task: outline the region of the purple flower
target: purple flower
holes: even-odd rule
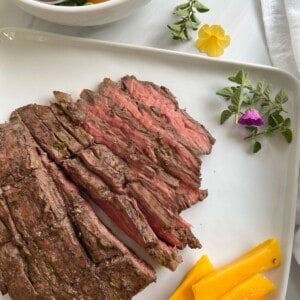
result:
[[[265,122],[257,110],[253,109],[254,110],[248,110],[242,115],[238,121],[239,124],[249,126],[261,126],[265,125]]]

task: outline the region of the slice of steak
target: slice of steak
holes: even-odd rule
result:
[[[161,146],[168,145],[175,151],[188,168],[194,171],[198,175],[200,163],[199,157],[193,153],[190,143],[180,136],[169,126],[165,123],[147,106],[142,103],[137,102],[130,96],[128,92],[123,89],[120,82],[114,82],[106,77],[99,86],[99,93],[104,96],[113,100],[121,109],[125,109],[131,113],[132,118],[137,120],[152,133],[158,135],[158,140]]]
[[[200,168],[194,168],[195,172],[191,171],[190,166],[184,166],[182,163],[181,155],[168,146],[168,144],[159,145],[157,141],[161,138],[157,134],[153,134],[138,121],[125,109],[121,109],[111,100],[87,89],[81,93],[81,99],[76,102],[76,104],[80,110],[86,113],[86,115],[92,118],[98,118],[110,126],[112,131],[113,131],[119,136],[123,137],[123,139],[132,141],[139,152],[149,157],[152,162],[156,164],[160,164],[167,172],[185,182],[195,188],[199,188],[199,172]]]
[[[75,154],[80,151],[83,147],[69,132],[65,130],[65,129],[57,119],[56,117],[49,106],[33,104],[32,108],[34,112],[41,121],[47,126],[50,131],[54,133],[58,140],[64,142],[68,150],[73,154]]]
[[[126,173],[130,171],[126,164],[122,159],[115,155],[104,145],[99,144],[92,147],[84,150],[79,153],[79,156],[84,163],[84,165],[95,173],[99,175],[110,188],[114,192],[121,194],[125,194],[124,187],[126,183]]]
[[[198,154],[209,154],[215,141],[215,140],[203,125],[199,123],[188,115],[185,111],[179,108],[178,103],[174,95],[169,90],[164,87],[160,87],[151,82],[145,82],[137,80],[134,76],[126,76],[121,79],[124,87],[135,100],[149,106],[155,112],[181,136],[189,140],[190,144],[192,145],[192,149],[197,149]]]
[[[38,168],[39,163],[35,156],[29,151],[30,147],[35,147],[31,143],[31,137],[28,141],[28,136],[24,135],[22,131],[23,127],[22,126],[20,131],[20,123],[14,123],[12,124],[6,124],[0,125],[0,187],[5,186],[11,184],[16,181],[18,181],[31,174],[34,169]],[[28,148],[23,147],[28,144]]]
[[[99,275],[102,279],[108,282],[118,290],[118,297],[125,299],[130,298],[142,290],[150,283],[155,280],[156,276],[154,270],[147,265],[141,260],[136,257],[118,240],[111,233],[99,220],[94,211],[87,201],[81,197],[78,188],[65,177],[63,173],[59,170],[55,164],[49,162],[45,156],[43,161],[50,175],[54,181],[59,191],[63,196],[65,202],[68,215],[71,219],[79,235],[81,241],[95,265],[96,264]]]
[[[130,193],[137,201],[138,205],[145,216],[148,222],[156,234],[158,236],[169,244],[181,249],[188,245],[192,248],[202,248],[199,242],[197,239],[192,233],[190,229],[190,225],[185,222],[179,215],[175,214],[170,211],[166,210],[157,200],[141,183],[137,182],[132,182],[127,185]]]
[[[85,148],[86,148],[92,145],[94,141],[93,140],[92,136],[87,133],[82,127],[77,124],[74,123],[64,112],[59,106],[57,103],[51,103],[50,107],[57,119],[60,123],[77,141]]]
[[[140,210],[134,198],[122,195],[113,194],[99,176],[85,168],[85,166],[77,159],[70,159],[63,162],[63,168],[76,184],[86,192],[101,208],[118,227],[138,244],[145,249],[148,254],[159,263],[173,270],[181,262],[181,258],[175,249],[169,248],[166,252],[166,247],[160,247],[161,243],[149,225],[144,215]]]
[[[37,117],[35,113],[32,105],[27,105],[16,110],[12,115],[18,115],[24,124],[25,124],[29,131],[41,148],[45,150],[49,155],[56,163],[60,163],[64,159],[71,157],[71,153],[68,148],[66,143],[59,140],[53,132]]]
[[[20,252],[19,248],[21,245],[19,236],[14,228],[11,230],[14,225],[12,219],[11,221],[10,213],[7,207],[6,202],[1,195],[4,191],[0,190],[0,269],[1,273],[0,282],[0,289],[2,294],[4,295],[8,293],[12,299],[16,299],[20,300],[27,299],[37,299],[38,294],[33,286],[27,273],[28,267],[26,262]]]

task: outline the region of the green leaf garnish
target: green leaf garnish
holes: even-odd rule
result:
[[[189,0],[188,2],[178,5],[175,9],[173,14],[181,19],[173,24],[167,25],[171,32],[174,40],[179,40],[186,41],[191,39],[189,32],[189,30],[197,30],[200,24],[200,20],[196,16],[196,12],[204,13],[210,10],[197,0]]]
[[[253,147],[253,153],[256,153],[261,150],[261,146],[262,147],[260,142],[256,141],[255,140]]]
[[[245,139],[249,139],[253,142],[252,150],[254,154],[261,150],[263,144],[257,139],[263,137],[271,138],[277,134],[281,134],[287,143],[291,143],[293,139],[293,134],[291,128],[291,118],[283,115],[288,113],[287,112],[283,105],[288,101],[288,97],[286,93],[283,89],[279,90],[273,100],[272,95],[273,92],[271,84],[266,83],[262,80],[258,81],[256,85],[252,85],[247,72],[241,70],[234,75],[227,78],[228,80],[236,84],[235,86],[231,86],[225,87],[217,91],[216,94],[224,98],[228,103],[227,108],[221,113],[220,122],[222,124],[232,116],[234,116],[236,124],[244,125],[248,134]]]

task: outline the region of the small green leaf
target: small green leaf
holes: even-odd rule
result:
[[[241,93],[242,92],[241,88],[237,88],[234,92],[231,98],[231,103],[236,106],[239,106],[240,105],[240,101]]]
[[[281,115],[277,113],[272,113],[274,114],[269,115],[268,119],[268,123],[271,127],[275,127],[280,124],[282,124],[284,120],[282,116]]]
[[[272,109],[272,106],[267,104],[263,104],[265,105],[262,105],[260,112],[261,115],[264,116],[269,114]]]
[[[257,83],[257,85],[256,89],[259,94],[262,94],[263,92],[264,82],[265,81],[261,80]]]
[[[291,143],[293,139],[293,135],[291,130],[289,128],[285,128],[285,129],[281,131],[282,134],[285,139],[288,143]]]
[[[180,32],[182,30],[182,26],[178,24],[169,24],[171,25],[167,25],[169,29],[171,29],[173,31]]]
[[[269,99],[271,95],[272,91],[272,89],[271,85],[268,84],[265,89],[263,93],[263,95]]]
[[[234,82],[238,84],[244,84],[246,82],[248,74],[245,72],[243,71],[245,70],[240,70],[235,76],[231,76],[228,78],[229,80]]]
[[[194,5],[194,6],[199,13],[204,13],[209,11],[209,9],[204,5],[197,0],[196,1]]]
[[[220,124],[222,124],[234,114],[232,112],[228,110],[224,110],[221,114],[220,120]]]
[[[175,11],[174,14],[175,15],[181,17],[186,17],[188,16],[190,12],[189,13],[189,9],[179,9]]]
[[[187,28],[191,28],[193,30],[197,30],[198,28],[198,24],[193,22],[190,20],[189,20],[185,23]]]
[[[179,5],[175,7],[175,10],[184,9],[189,8],[189,2],[185,3]]]
[[[195,22],[194,23],[199,25],[200,24],[200,20],[198,19],[194,13],[192,13],[190,17],[191,21]]]
[[[232,87],[226,87],[222,89],[221,89],[216,92],[216,94],[222,96],[226,98],[230,98],[232,95],[233,97],[234,91]]]
[[[232,111],[231,112],[235,113],[239,110],[238,109],[237,107],[233,105],[229,105],[228,108],[228,110]]]
[[[256,141],[255,142],[253,146],[253,153],[256,153],[261,150],[261,146],[262,147],[260,142]]]
[[[286,94],[283,89],[280,89],[280,90],[275,97],[275,103],[280,104],[282,104],[288,101],[288,98]]]
[[[291,121],[291,119],[290,118],[286,118],[283,123],[284,126],[286,127],[290,127]]]

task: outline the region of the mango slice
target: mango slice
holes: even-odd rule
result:
[[[217,299],[232,289],[237,285],[243,281],[256,274],[275,267],[279,266],[281,262],[281,251],[279,241],[274,238],[265,241],[265,242],[259,245],[235,261],[207,275],[192,286],[195,300],[212,300]]]
[[[179,286],[171,296],[168,300],[194,300],[194,295],[192,289],[192,285],[199,281],[202,278],[206,275],[214,271],[215,271],[215,269],[208,257],[207,255],[203,255],[196,263],[187,274],[180,285]]]
[[[219,300],[241,300],[245,299],[250,300],[262,300],[271,293],[276,290],[276,287],[273,282],[272,282],[262,274],[258,273],[238,285],[230,291],[224,295],[219,298]]]

